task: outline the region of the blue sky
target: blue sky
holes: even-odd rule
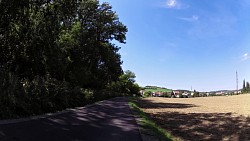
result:
[[[130,70],[136,73],[136,81],[140,86],[153,85],[174,89],[195,89],[199,91],[206,91],[226,89],[236,89],[236,70],[238,71],[239,85],[241,89],[243,79],[250,81],[250,0],[101,0],[100,2],[107,2],[111,4],[119,17],[121,22],[125,24],[128,28],[126,44],[121,44],[120,54],[122,55],[123,64],[122,66],[124,70]]]

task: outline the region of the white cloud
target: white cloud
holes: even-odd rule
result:
[[[249,59],[250,57],[248,53],[246,53],[242,55],[242,61],[245,61]]]
[[[184,4],[179,1],[175,0],[167,0],[162,4],[161,5],[161,6],[166,8],[173,9],[184,9],[189,7],[189,6]]]
[[[191,16],[193,17],[182,17],[178,18],[178,19],[190,22],[198,21],[199,20],[199,16],[195,15]]]
[[[167,0],[166,5],[167,7],[172,8],[177,6],[177,1],[175,0]]]

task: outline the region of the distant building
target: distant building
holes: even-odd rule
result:
[[[220,91],[215,93],[217,95],[224,95],[226,93],[224,91]]]
[[[163,92],[154,92],[154,96],[159,96],[157,97],[162,96],[164,95]]]
[[[241,90],[238,90],[238,93],[237,90],[236,90],[232,93],[237,94],[241,94]]]
[[[172,92],[176,95],[182,94],[181,93],[181,92],[177,90],[175,90]]]

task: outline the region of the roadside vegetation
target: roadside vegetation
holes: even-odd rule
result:
[[[82,106],[93,102],[118,96],[122,96],[133,93],[138,93],[140,87],[134,82],[135,74],[130,71],[123,71],[121,67],[122,61],[119,52],[120,47],[114,44],[114,41],[125,44],[127,27],[120,22],[117,14],[113,11],[111,6],[107,3],[100,4],[99,1],[91,0],[77,1],[79,0],[42,0],[38,1],[28,0],[2,0],[0,3],[0,92],[0,119],[14,118],[39,114],[56,111],[71,107]]]
[[[162,128],[158,125],[152,120],[149,117],[139,106],[137,101],[139,97],[130,97],[129,100],[129,105],[131,108],[134,114],[140,120],[137,120],[139,123],[141,129],[140,129],[142,133],[143,134],[147,135],[148,134],[157,140],[162,141],[175,141],[179,140],[175,138],[171,135],[172,134],[166,131],[166,130]]]

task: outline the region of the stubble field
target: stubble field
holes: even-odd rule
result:
[[[250,140],[250,97],[249,93],[244,95],[228,96],[212,97],[190,98],[169,98],[153,97],[141,99],[138,101],[140,106],[143,110],[145,112],[162,127],[164,128],[178,138],[182,140],[188,140],[192,141],[199,140],[227,140],[238,141]]]

